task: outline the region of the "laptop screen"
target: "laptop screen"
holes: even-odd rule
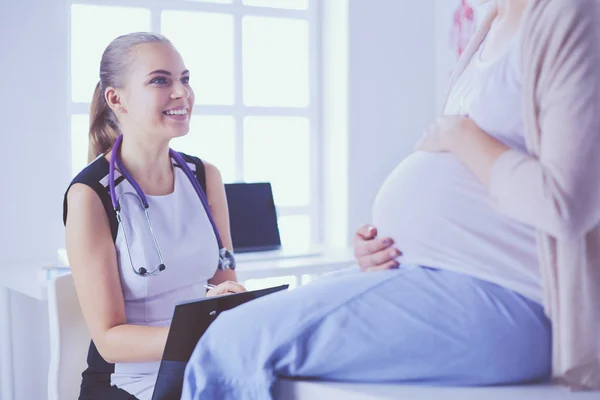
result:
[[[271,184],[267,182],[257,183],[233,183],[225,184],[226,195],[228,203],[233,250],[238,253],[256,251],[273,250],[281,248],[281,242]]]

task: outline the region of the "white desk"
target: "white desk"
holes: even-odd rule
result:
[[[236,271],[239,281],[242,282],[252,279],[287,276],[294,276],[299,286],[302,275],[323,275],[335,271],[349,267],[355,263],[353,255],[352,249],[338,249],[326,251],[319,255],[281,259],[260,260],[246,261],[238,261],[238,265]]]
[[[2,392],[1,400],[13,400],[13,385],[11,339],[10,321],[12,321],[9,299],[9,291],[13,291],[41,301],[47,301],[47,288],[50,276],[54,273],[69,273],[66,269],[59,270],[52,272],[39,266],[35,266],[1,271],[0,290],[0,321],[3,321],[0,328],[3,341],[0,345],[1,356],[0,363],[1,380],[0,385]],[[236,272],[240,282],[255,279],[286,276],[294,276],[299,287],[302,275],[321,275],[349,267],[354,264],[352,249],[333,249],[325,251],[320,255],[280,259],[245,261],[238,261]]]
[[[346,249],[342,248],[325,251],[319,255],[281,259],[256,260],[248,261],[238,261],[236,272],[240,282],[252,279],[287,276],[294,276],[298,279],[303,275],[321,275],[348,267],[354,264],[352,249]],[[3,272],[0,286],[38,300],[47,300],[47,285],[51,274],[68,272],[62,268],[55,271],[51,271],[38,266],[24,267]]]

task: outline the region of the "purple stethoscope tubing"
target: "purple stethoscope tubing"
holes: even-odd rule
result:
[[[153,230],[149,210],[150,207],[147,198],[139,185],[124,167],[118,155],[118,151],[124,136],[120,135],[113,145],[109,163],[109,187],[111,202],[114,210],[116,214],[119,225],[122,225],[121,208],[116,195],[115,186],[115,167],[117,167],[121,173],[133,187],[139,198],[144,208],[145,215],[149,229],[152,235],[155,247],[161,263],[155,270],[148,272],[146,268],[142,267],[136,269],[133,265],[128,240],[123,227],[123,232],[131,265],[135,273],[139,275],[153,275],[166,269],[165,263],[157,240]],[[181,155],[175,151],[169,148],[169,154],[175,161],[185,174],[196,192],[202,204],[211,224],[218,244],[219,252],[219,269],[231,268],[234,269],[235,263],[233,256],[228,250],[224,248],[220,235],[211,213],[206,196],[197,179]]]

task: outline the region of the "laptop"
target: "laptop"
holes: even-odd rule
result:
[[[208,298],[182,303],[176,305],[170,327],[153,394],[152,400],[163,400],[180,399],[182,392],[185,370],[187,364],[200,338],[220,313],[252,300],[277,292],[288,289],[289,285],[282,285],[269,288],[241,293]]]
[[[322,246],[305,247],[288,245],[282,245],[275,204],[271,184],[267,182],[257,182],[253,183],[225,183],[225,188],[229,211],[231,235],[233,244],[233,248],[237,261],[246,261],[278,259],[313,256],[322,254],[324,250]]]

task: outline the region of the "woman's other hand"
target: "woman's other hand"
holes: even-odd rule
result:
[[[362,225],[356,232],[353,240],[354,256],[362,271],[378,271],[396,268],[400,265],[395,259],[402,254],[397,248],[393,247],[394,242],[390,237],[377,238],[377,228],[369,225]]]
[[[242,293],[248,291],[242,285],[236,282],[230,281],[226,281],[208,290],[205,297],[216,297],[229,294],[238,293]]]

